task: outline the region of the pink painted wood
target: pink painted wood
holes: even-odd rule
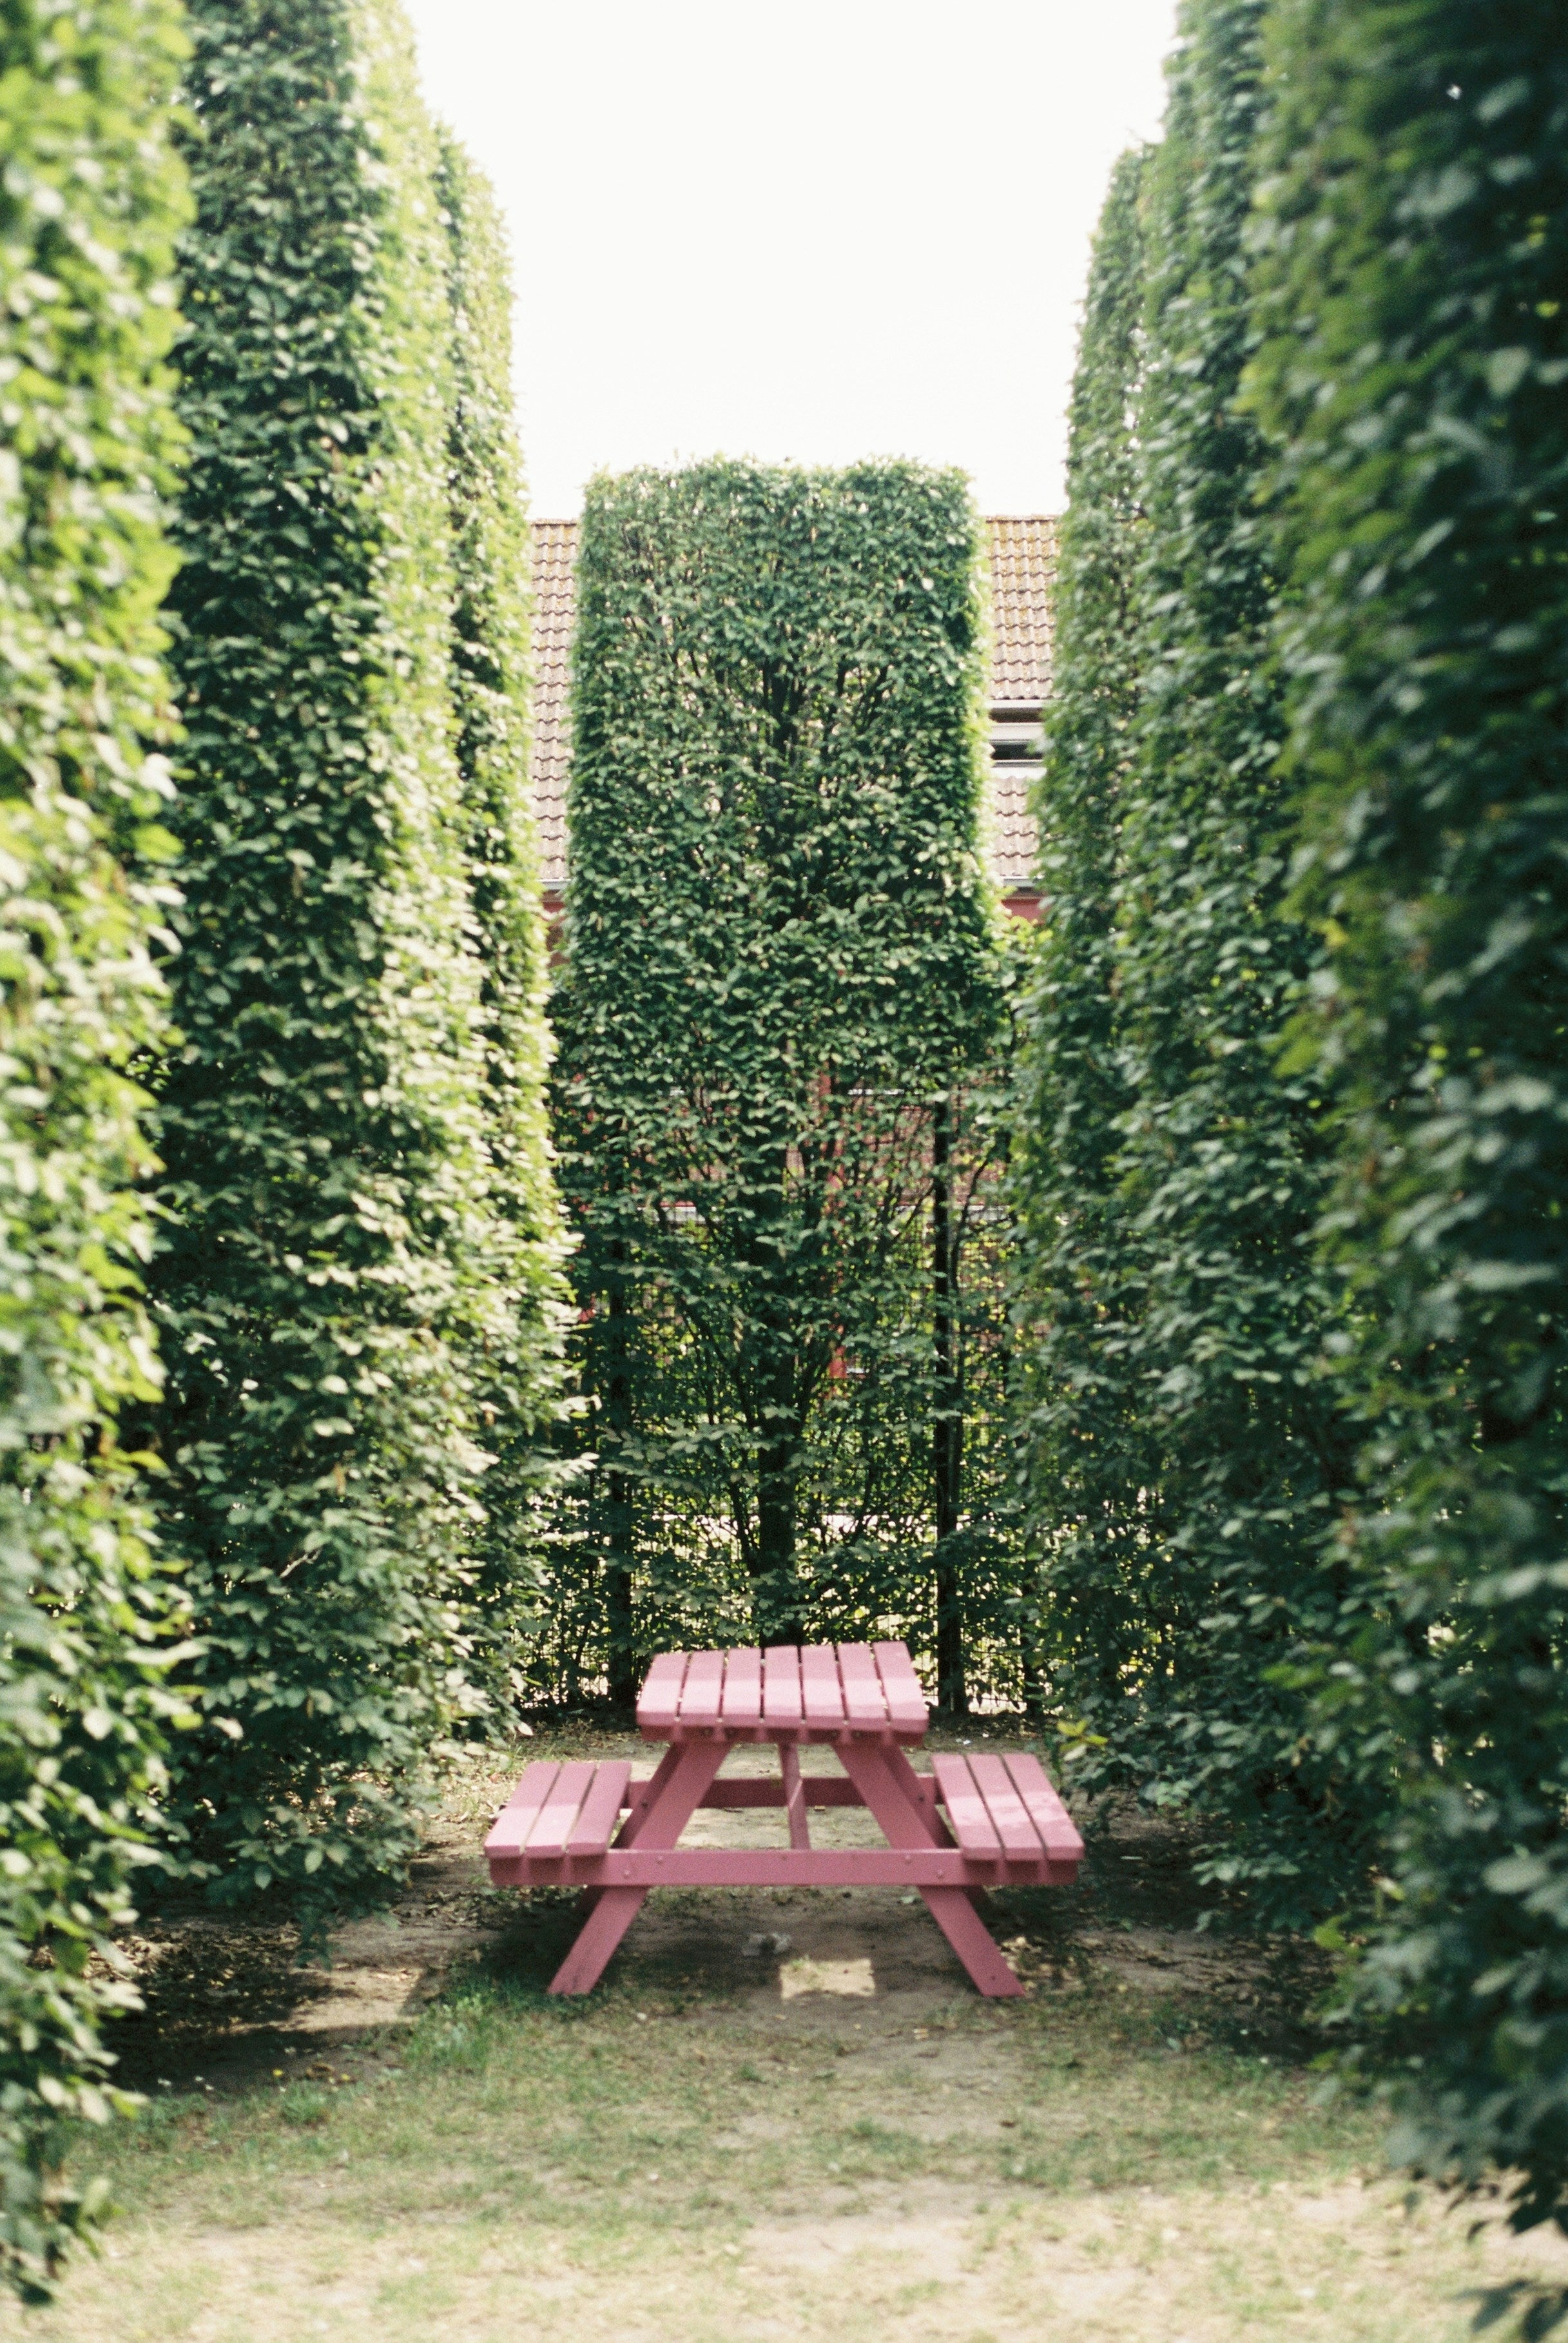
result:
[[[838,1648],[839,1669],[844,1694],[846,1725],[850,1730],[866,1731],[886,1726],[886,1705],[874,1656],[868,1646],[840,1644]]]
[[[662,1655],[653,1664],[638,1703],[638,1726],[647,1739],[677,1741],[721,1732],[732,1739],[837,1743],[852,1735],[917,1745],[925,1735],[928,1710],[917,1678],[902,1645],[774,1647],[766,1654],[744,1649],[721,1654]]]
[[[770,1732],[780,1729],[790,1735],[798,1734],[804,1721],[799,1653],[796,1646],[768,1647],[763,1655],[763,1721]]]
[[[940,1754],[930,1775],[917,1774],[904,1751],[926,1732],[926,1700],[903,1645],[887,1644],[661,1654],[651,1666],[638,1705],[643,1736],[668,1744],[652,1777],[634,1782],[627,1761],[529,1765],[485,1844],[497,1884],[577,1884],[588,1891],[586,1922],[549,1989],[558,1994],[590,1991],[653,1885],[908,1885],[918,1891],[980,1993],[1011,1996],[1023,1990],[979,1916],[985,1885],[1067,1883],[1075,1876],[1083,1844],[1037,1758],[1027,1753]],[[697,1807],[783,1806],[791,1842],[787,1849],[682,1848],[678,1841]],[[882,1849],[816,1849],[809,1841],[809,1806],[865,1805],[889,1841]],[[765,1739],[779,1747],[779,1776],[716,1781],[729,1747]],[[809,1740],[836,1745],[847,1779],[801,1776],[798,1746]]]
[[[1001,1843],[984,1800],[971,1779],[967,1761],[960,1755],[940,1754],[933,1757],[933,1773],[960,1847],[987,1863],[996,1863],[1001,1855]]]
[[[737,1777],[715,1782],[702,1802],[705,1808],[778,1807],[787,1804],[783,1780],[767,1777]],[[851,1782],[841,1776],[801,1775],[800,1782],[802,1798],[807,1806],[859,1805],[863,1803]],[[780,1744],[780,1764],[783,1768],[785,1752],[791,1745]]]
[[[669,1737],[678,1717],[680,1691],[686,1671],[687,1655],[679,1653],[661,1654],[653,1660],[637,1704],[638,1725],[645,1737],[662,1739]]]
[[[781,1784],[788,1819],[791,1849],[809,1849],[810,1840],[797,1745],[785,1742],[779,1748]]]
[[[916,1880],[926,1905],[978,1990],[986,1997],[1013,1997],[1022,1994],[1022,1986],[987,1931],[966,1888],[974,1875],[960,1847],[958,1859],[965,1883],[936,1887]],[[844,1767],[861,1789],[867,1803],[893,1847],[930,1849],[935,1818],[910,1792],[902,1776],[914,1774],[900,1748],[875,1749],[851,1744],[843,1750]]]
[[[1040,1762],[1031,1753],[1006,1753],[1003,1760],[1052,1865],[1059,1866],[1070,1883],[1085,1851],[1082,1839]]]
[[[689,1732],[703,1733],[719,1729],[724,1674],[724,1653],[715,1651],[693,1654],[689,1659],[679,1703],[679,1723]]]
[[[528,1833],[525,1851],[541,1857],[558,1856],[564,1853],[584,1796],[593,1783],[596,1769],[591,1760],[563,1764]]]
[[[1042,1850],[1039,1837],[1000,1757],[993,1754],[976,1754],[970,1758],[970,1774],[986,1805],[1008,1859],[1036,1857]]]
[[[501,1812],[486,1844],[487,1855],[493,1849],[520,1854],[538,1811],[560,1768],[556,1763],[536,1762],[527,1768],[506,1807]]]
[[[969,1890],[977,1885],[973,1861],[960,1849],[926,1844],[905,1850],[884,1847],[836,1849],[695,1847],[614,1849],[588,1858],[518,1858],[510,1865],[497,1865],[492,1875],[499,1885],[559,1885],[597,1890],[627,1885],[696,1886],[735,1885],[826,1888],[859,1885]],[[1007,1884],[1047,1885],[1049,1868],[1042,1860],[1008,1872]]]
[[[871,1647],[885,1700],[888,1717],[895,1731],[914,1729],[922,1739],[927,1727],[928,1713],[925,1699],[905,1644],[883,1642]]]
[[[619,1820],[620,1810],[627,1804],[630,1777],[629,1760],[601,1763],[595,1770],[595,1780],[585,1795],[575,1823],[567,1840],[566,1854],[573,1857],[598,1855],[607,1850]]]
[[[722,1707],[722,1722],[729,1731],[759,1726],[762,1711],[762,1654],[758,1648],[741,1648],[727,1653]]]
[[[843,1688],[833,1646],[803,1647],[800,1653],[800,1674],[805,1721],[811,1727],[835,1730],[844,1724],[846,1715]]]
[[[727,1754],[724,1742],[717,1739],[680,1745],[677,1761],[644,1814],[634,1843],[638,1856],[673,1847]],[[648,1885],[608,1885],[594,1902],[582,1929],[548,1988],[551,1994],[578,1994],[591,1991],[647,1897]]]

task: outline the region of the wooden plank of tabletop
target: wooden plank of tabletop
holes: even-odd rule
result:
[[[800,1671],[805,1722],[813,1728],[830,1727],[843,1723],[845,1715],[844,1696],[835,1649],[830,1644],[800,1648]]]
[[[905,1644],[881,1641],[871,1647],[883,1686],[890,1718],[896,1730],[917,1730],[923,1735],[928,1722],[928,1706]]]
[[[679,1713],[680,1694],[686,1671],[688,1654],[675,1652],[658,1654],[651,1664],[638,1702],[638,1720],[640,1730],[648,1736],[666,1737],[673,1731]]]
[[[756,1728],[760,1725],[762,1711],[762,1661],[759,1648],[745,1647],[727,1652],[720,1719],[725,1725],[739,1729]]]
[[[799,1649],[793,1646],[769,1646],[763,1652],[763,1720],[768,1728],[799,1729],[803,1715]]]
[[[723,1684],[725,1654],[718,1650],[690,1654],[681,1692],[678,1722],[681,1729],[711,1730],[719,1726]]]
[[[837,1652],[844,1696],[846,1723],[855,1731],[887,1734],[890,1728],[884,1689],[870,1647],[859,1644],[839,1644]]]

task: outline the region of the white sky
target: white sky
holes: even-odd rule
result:
[[[534,512],[546,518],[574,514],[592,470],[722,453],[828,464],[892,454],[965,467],[986,512],[1057,510],[1061,501],[1064,415],[1091,235],[1115,155],[1158,126],[1176,0],[410,0],[427,96],[491,177],[511,230],[518,304],[517,384]]]

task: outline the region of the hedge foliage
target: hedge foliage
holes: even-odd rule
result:
[[[1343,1996],[1363,2064],[1391,2082],[1402,2113],[1395,2152],[1417,2169],[1469,2184],[1501,2173],[1517,2226],[1568,2217],[1564,1631],[1563,1342],[1568,1137],[1568,881],[1563,878],[1568,328],[1568,77],[1554,10],[1429,0],[1189,0],[1161,148],[1120,167],[1101,227],[1078,376],[1042,817],[1049,916],[1030,993],[1020,1168],[1025,1462],[1040,1572],[1038,1629],[1049,1689],[1088,1780],[1134,1782],[1210,1816],[1209,1876],[1244,1882],[1261,1917],[1297,1925],[1338,1903],[1352,1945]]]
[[[0,2274],[30,2299],[41,2298],[72,2236],[97,2217],[102,2184],[77,2189],[61,2170],[72,2123],[103,2119],[115,2101],[94,2021],[135,1998],[116,1974],[88,1968],[126,1919],[129,1875],[143,1857],[166,1729],[182,1712],[167,1684],[176,1619],[116,1425],[122,1408],[155,1396],[159,1376],[138,1282],[150,1233],[139,1187],[152,1163],[133,1066],[163,1036],[164,1001],[150,948],[167,915],[167,765],[154,747],[171,729],[156,612],[173,566],[157,517],[180,455],[166,359],[175,324],[170,277],[186,193],[166,135],[181,48],[176,11],[160,0],[15,0],[0,19],[0,654],[6,685],[0,710]]]
[[[1343,1166],[1328,1235],[1354,1290],[1345,1382],[1367,1427],[1366,1488],[1342,1534],[1360,1594],[1322,1703],[1322,1726],[1372,1766],[1392,1741],[1403,1790],[1388,1862],[1394,1885],[1355,1986],[1403,2093],[1402,2154],[1431,2171],[1471,2177],[1495,2165],[1516,2176],[1515,2221],[1568,2220],[1568,1685],[1564,1674],[1568,1450],[1562,1358],[1568,1315],[1568,64],[1560,10],[1541,0],[1501,9],[1454,0],[1280,0],[1272,32],[1273,121],[1260,256],[1255,410],[1276,437],[1292,605],[1282,644],[1292,689],[1289,769],[1306,795],[1299,902],[1326,946],[1292,1063],[1336,1101]]]
[[[1096,1715],[1120,1707],[1125,1672],[1140,1654],[1139,1589],[1150,1567],[1150,1527],[1121,1496],[1130,1433],[1124,1384],[1106,1353],[1102,1332],[1123,1277],[1112,1161],[1124,1087],[1115,1049],[1114,937],[1108,912],[1117,878],[1118,840],[1138,697],[1136,585],[1143,529],[1134,429],[1142,370],[1144,150],[1131,150],[1116,166],[1095,239],[1069,417],[1068,508],[1060,525],[1053,599],[1053,671],[1035,805],[1044,910],[1024,1001],[1013,1185],[1020,1227],[1018,1428],[1041,1581],[1030,1624],[1038,1669],[1070,1673],[1076,1705]],[[1071,1582],[1071,1609],[1046,1598],[1047,1587]]]
[[[448,432],[454,575],[451,671],[467,879],[479,964],[485,1040],[484,1132],[489,1164],[492,1275],[508,1305],[493,1328],[479,1328],[473,1391],[481,1443],[495,1454],[482,1484],[485,1513],[469,1595],[470,1673],[498,1704],[523,1692],[518,1637],[535,1623],[545,1584],[541,1555],[550,1533],[552,1432],[561,1403],[564,1242],[545,1107],[551,1039],[544,1011],[548,981],[539,878],[528,799],[528,620],[525,491],[514,417],[508,253],[492,193],[458,143],[440,129],[437,195],[447,232],[453,373]]]
[[[385,1880],[413,1845],[415,1785],[434,1736],[469,1708],[467,1596],[485,1563],[484,1418],[511,1389],[537,1392],[538,1242],[550,1208],[535,1192],[520,1238],[511,1218],[544,1164],[528,1101],[540,1060],[520,878],[474,886],[477,860],[500,864],[517,834],[496,812],[517,774],[516,745],[498,707],[515,685],[515,621],[495,612],[495,526],[479,478],[496,423],[484,317],[454,360],[452,297],[467,305],[461,217],[440,208],[437,141],[416,96],[407,28],[382,0],[196,0],[188,91],[196,216],[186,245],[181,404],[194,447],[180,513],[176,658],[186,731],[181,769],[184,899],[174,980],[182,1041],[161,1081],[168,1234],[155,1268],[169,1390],[156,1429],[167,1470],[166,1533],[182,1557],[202,1637],[202,1732],[178,1766],[176,1807],[193,1864],[226,1898],[286,1883],[311,1912]],[[505,939],[487,1003],[479,940]]]
[[[907,1619],[928,1649],[934,1638],[933,1424],[952,1408],[952,1337],[944,1353],[930,1250],[933,1123],[946,1115],[948,1212],[978,1222],[984,1206],[965,1081],[984,1068],[1003,1009],[993,913],[979,860],[980,618],[977,528],[960,477],[895,464],[823,473],[717,461],[676,473],[640,471],[591,484],[580,551],[566,956],[558,1014],[563,1189],[582,1242],[578,1265],[596,1458],[578,1635],[586,1661],[628,1689],[638,1654],[661,1644],[847,1633],[876,1616]]]
[[[1282,920],[1289,799],[1277,762],[1282,718],[1269,650],[1275,595],[1260,430],[1235,405],[1251,336],[1245,241],[1261,95],[1262,0],[1204,0],[1183,12],[1163,141],[1139,176],[1144,299],[1137,335],[1129,334],[1134,164],[1113,188],[1080,427],[1088,489],[1107,479],[1102,514],[1067,541],[1075,576],[1059,616],[1059,686],[1041,804],[1053,851],[1079,855],[1037,995],[1034,1053],[1053,1088],[1036,1101],[1056,1182],[1093,1202],[1036,1215],[1030,1303],[1042,1322],[1033,1368],[1045,1621],[1054,1691],[1081,1729],[1088,1778],[1138,1781],[1156,1799],[1192,1804],[1218,1823],[1202,1875],[1247,1882],[1257,1910],[1289,1925],[1325,1914],[1365,1855],[1365,1818],[1306,1725],[1298,1663],[1333,1625],[1341,1588],[1320,1557],[1326,1525],[1352,1481],[1354,1440],[1318,1366],[1339,1291],[1310,1247],[1332,1159],[1311,1073],[1280,1074],[1274,1044],[1312,954],[1305,930]],[[1060,847],[1053,837],[1058,798],[1071,816]],[[1063,1116],[1084,1166],[1055,1137]]]

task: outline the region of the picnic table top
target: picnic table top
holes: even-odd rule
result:
[[[638,1702],[638,1723],[644,1738],[664,1741],[749,1740],[799,1743],[868,1738],[883,1743],[914,1744],[923,1740],[928,1725],[927,1701],[903,1643],[882,1642],[871,1644],[792,1645],[660,1654],[653,1660]]]

